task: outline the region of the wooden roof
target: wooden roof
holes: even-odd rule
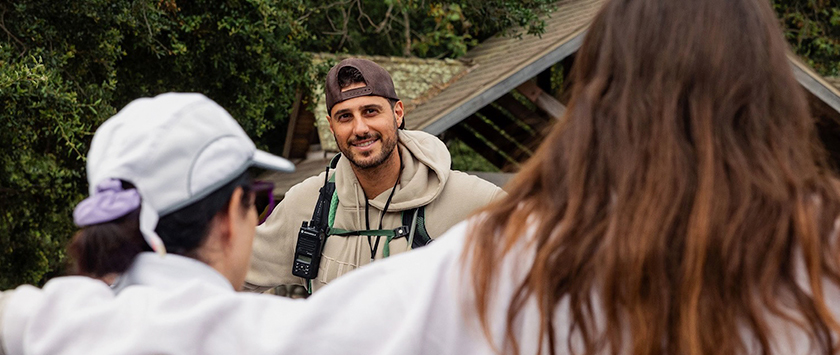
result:
[[[408,129],[421,129],[433,134],[440,134],[450,127],[479,110],[574,52],[580,47],[585,29],[600,8],[603,0],[562,0],[557,3],[557,8],[546,21],[546,31],[540,36],[536,36],[524,34],[520,37],[492,37],[471,50],[461,59],[472,64],[469,72],[431,99],[418,106],[408,117],[406,125]]]
[[[581,45],[586,29],[602,4],[603,0],[562,0],[557,3],[557,9],[547,21],[546,33],[539,37],[526,35],[521,37],[495,37],[484,42],[467,53],[462,59],[473,64],[468,73],[450,85],[437,96],[418,106],[411,114],[411,119],[407,121],[407,129],[421,129],[433,134],[439,134],[465,119],[577,50]],[[824,78],[792,54],[790,60],[797,80],[810,93],[840,114],[840,77]]]

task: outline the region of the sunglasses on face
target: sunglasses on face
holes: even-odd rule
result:
[[[275,203],[273,191],[274,185],[273,183],[266,181],[256,181],[252,184],[251,191],[254,195],[254,204],[259,215],[258,221],[259,219],[258,225],[263,224],[275,207]]]

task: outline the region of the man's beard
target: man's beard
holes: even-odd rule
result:
[[[383,139],[382,135],[378,133],[374,134],[369,134],[360,137],[356,136],[354,140],[347,143],[344,149],[341,144],[339,147],[343,156],[347,158],[355,167],[362,169],[368,169],[377,167],[384,163],[393,153],[397,145],[397,135],[396,128],[394,133],[391,137],[391,139]],[[371,155],[353,154],[350,148],[353,142],[363,140],[369,139],[371,138],[379,139],[382,145],[381,149],[376,157],[369,160],[363,158],[367,158]]]

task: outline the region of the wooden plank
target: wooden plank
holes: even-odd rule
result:
[[[491,120],[495,125],[499,127],[508,134],[512,136],[516,133],[520,132],[531,135],[529,131],[521,127],[516,121],[517,119],[512,118],[507,114],[498,108],[492,105],[488,105],[478,111],[478,113]]]
[[[292,142],[294,138],[295,130],[298,119],[302,98],[302,92],[300,89],[296,89],[295,99],[289,121],[288,123],[282,156],[286,158],[290,158],[291,151],[292,147]]]
[[[518,119],[527,124],[535,133],[530,138],[518,135],[511,135],[521,144],[532,151],[536,151],[537,147],[542,143],[550,131],[552,126],[558,121],[552,119],[541,113],[532,111],[518,100],[512,95],[509,94],[494,102],[512,114],[516,115]],[[521,156],[517,159],[521,162],[525,156]],[[523,119],[521,115],[530,115]]]
[[[529,152],[523,151],[521,147],[525,147],[527,149],[532,149],[533,142],[536,136],[535,132],[530,132],[523,128],[507,115],[492,105],[488,105],[477,112],[495,123],[497,127],[501,128],[503,132],[521,146],[517,146],[516,151],[512,156],[522,156],[529,157],[533,153]]]
[[[549,124],[549,118],[539,112],[534,112],[514,97],[512,94],[508,93],[495,101],[496,104],[502,107],[537,132],[543,132]]]
[[[448,131],[452,133],[460,140],[492,164],[500,169],[501,169],[508,164],[507,159],[497,151],[489,146],[483,141],[477,137],[461,123],[455,126],[451,127]]]
[[[521,149],[518,145],[503,135],[494,127],[476,115],[473,115],[463,121],[462,123],[467,125],[476,132],[482,136],[506,155],[512,159],[508,162],[517,163],[525,160],[531,155]]]
[[[556,99],[538,87],[534,81],[530,80],[520,85],[516,89],[531,101],[538,107],[545,112],[551,117],[555,119],[561,119],[565,111],[565,106]]]
[[[509,154],[519,149],[514,142],[511,141],[492,126],[476,115],[473,115],[463,121],[463,123],[467,125],[495,146],[501,151]]]

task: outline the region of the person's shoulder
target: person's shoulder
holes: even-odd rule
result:
[[[441,193],[430,203],[426,207],[426,225],[428,233],[433,236],[438,236],[457,223],[468,217],[477,210],[505,196],[505,192],[495,185],[480,178],[457,171],[452,171]]]
[[[455,184],[466,184],[473,185],[490,190],[500,190],[501,188],[494,184],[480,177],[473,175],[457,170],[451,170],[450,173],[451,178],[451,182]]]
[[[492,183],[477,176],[468,174],[457,170],[451,170],[446,188],[460,193],[467,193],[485,202],[494,201],[506,195],[503,189]]]
[[[81,306],[97,305],[108,300],[114,299],[114,295],[109,286],[102,281],[82,276],[68,276],[54,278],[45,284],[43,288],[38,288],[31,285],[23,285],[11,291],[5,291],[0,294],[0,339],[2,339],[2,347],[9,353],[22,353],[25,326],[34,316],[49,315],[77,309]]]

